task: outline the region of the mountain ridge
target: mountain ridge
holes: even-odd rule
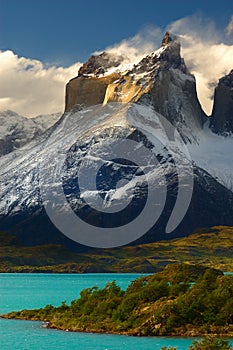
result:
[[[74,137],[73,143],[69,147],[61,170],[63,191],[70,205],[84,220],[92,222],[96,227],[103,225],[110,228],[117,225],[126,223],[126,218],[135,220],[146,197],[146,187],[137,188],[135,199],[130,191],[134,186],[135,182],[117,187],[117,182],[125,176],[129,179],[132,165],[115,162],[104,164],[98,180],[104,205],[121,205],[125,197],[133,200],[128,204],[129,214],[122,210],[116,217],[94,210],[88,203],[95,205],[98,193],[97,189],[90,189],[85,192],[85,200],[77,186],[79,175],[80,163],[87,162],[90,170],[98,169],[98,162],[106,162],[106,154],[119,144],[120,139],[138,143],[137,147],[133,151],[134,156],[140,153],[140,149],[149,148],[158,160],[158,167],[150,173],[149,184],[153,190],[163,185],[160,181],[163,176],[167,183],[166,199],[161,218],[149,228],[144,236],[136,239],[135,244],[152,242],[157,240],[168,239],[188,234],[198,227],[218,225],[233,225],[233,171],[224,148],[220,155],[224,166],[214,172],[220,163],[209,164],[205,157],[206,139],[210,148],[218,144],[205,131],[206,125],[203,121],[206,117],[200,106],[196,92],[195,79],[188,71],[183,60],[180,56],[180,44],[174,38],[166,35],[161,48],[146,57],[133,67],[123,67],[120,59],[116,61],[112,71],[106,63],[106,55],[102,56],[106,66],[106,73],[100,62],[95,65],[95,58],[91,59],[93,67],[88,64],[79,71],[79,75],[68,83],[67,90],[71,89],[71,82],[75,83],[72,97],[79,98],[52,128],[27,145],[4,157],[0,161],[1,176],[0,229],[16,232],[25,244],[31,245],[49,243],[64,243],[69,247],[79,251],[87,248],[71,241],[55,228],[46,214],[41,196],[41,175],[52,195],[57,193],[57,182],[56,173],[59,163],[55,161],[64,152],[67,139]],[[194,191],[189,208],[184,218],[172,233],[165,234],[166,225],[177,201],[179,190],[185,191],[191,168],[193,168]],[[191,160],[176,147],[170,151],[166,146],[166,140],[175,135],[174,130],[178,131],[183,141],[183,149],[186,144],[191,156]],[[228,143],[232,147],[232,138],[214,135],[223,144]],[[41,160],[45,163],[46,174],[39,173]],[[224,178],[225,169],[228,165],[229,184]],[[132,175],[141,176],[136,165]],[[58,212],[63,213],[63,208],[57,201]],[[164,123],[169,126],[168,133],[163,131]],[[85,183],[88,184],[90,174],[86,173]],[[160,192],[164,195],[165,190],[162,186]],[[127,83],[131,92],[127,95]],[[110,79],[108,85],[104,79]],[[174,157],[178,159],[178,163],[174,162]],[[128,103],[121,103],[128,98]],[[100,105],[92,106],[97,101]],[[216,148],[215,155],[220,154]],[[121,72],[116,70],[121,66]],[[85,98],[88,102],[85,108]],[[151,217],[156,216],[152,211]]]
[[[33,118],[28,118],[10,110],[7,110],[0,112],[0,156],[7,154],[23,146],[32,140],[38,137],[54,124],[61,117],[61,113],[56,113],[48,115],[40,115]]]

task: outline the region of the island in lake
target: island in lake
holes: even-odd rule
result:
[[[79,299],[73,300],[69,306],[64,302],[58,307],[48,305],[43,308],[32,310],[25,310],[9,313],[0,317],[13,319],[36,320],[44,321],[48,327],[64,330],[85,332],[114,333],[141,336],[200,336],[209,335],[233,337],[233,275],[225,274],[219,270],[198,265],[186,264],[174,264],[165,266],[163,271],[147,276],[142,276],[131,283],[125,291],[118,286],[115,281],[109,282],[102,290],[96,286],[81,291]]]

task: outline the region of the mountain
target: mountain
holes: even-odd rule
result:
[[[62,113],[58,113],[50,115],[41,115],[34,118],[27,118],[16,113],[10,110],[5,110],[7,111],[0,112],[0,156],[8,153],[22,146],[41,134],[55,123],[60,117]]]
[[[113,82],[121,76],[119,71],[123,68],[121,64],[123,60],[122,56],[115,57],[117,56],[104,52],[98,56],[91,56],[87,62],[79,69],[78,76],[70,80],[66,87],[66,102],[65,111],[67,112],[72,110],[75,105],[81,105],[90,106],[99,104],[103,102],[106,91],[108,85]],[[77,91],[79,92],[77,95]]]
[[[233,69],[229,74],[224,77],[220,78],[218,85],[215,90],[214,104],[212,116],[210,123],[211,128],[214,133],[219,134],[226,135],[233,132],[233,112],[232,114],[233,108]]]
[[[41,133],[45,132],[45,131],[51,127],[61,118],[62,114],[61,112],[57,112],[59,113],[48,114],[50,115],[46,114],[39,115],[37,116],[32,118],[32,121],[36,123],[41,130]]]
[[[122,103],[135,102],[152,105],[154,110],[161,114],[169,120],[187,140],[196,138],[197,130],[201,130],[203,124],[206,119],[206,115],[202,110],[197,97],[195,78],[188,71],[183,60],[180,55],[180,44],[176,37],[172,36],[167,33],[162,43],[161,48],[142,59],[138,64],[132,66],[122,63],[123,57],[117,58],[113,67],[109,67],[113,60],[112,55],[107,53],[94,57],[92,56],[86,64],[80,68],[78,76],[70,81],[67,85],[66,94],[66,106],[65,110],[69,111],[77,105],[90,106],[103,103],[104,105],[110,102],[120,102]]]
[[[180,43],[176,37],[166,33],[161,48],[147,56],[134,66],[124,63],[123,56],[115,57],[107,53],[92,57],[80,69],[77,76],[68,83],[66,91],[66,111],[57,123],[39,137],[17,150],[0,159],[1,182],[0,219],[0,229],[15,233],[22,243],[27,245],[61,243],[72,249],[79,251],[87,250],[85,246],[102,247],[112,247],[134,242],[134,244],[153,242],[187,235],[197,228],[219,225],[233,225],[233,179],[232,156],[226,149],[232,149],[233,139],[230,135],[226,137],[213,133],[209,127],[209,120],[202,110],[197,97],[195,77],[189,73],[184,61],[180,55]]]

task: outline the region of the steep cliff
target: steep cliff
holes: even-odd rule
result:
[[[105,96],[107,86],[120,77],[120,73],[117,71],[117,67],[119,67],[123,59],[122,55],[115,57],[115,56],[105,52],[104,52],[98,56],[91,56],[87,62],[79,69],[78,76],[74,78],[69,81],[66,87],[66,100],[65,111],[67,112],[71,110],[75,105],[80,105],[89,106],[103,103]],[[113,72],[109,74],[108,69],[111,69]]]
[[[233,132],[233,69],[229,74],[225,76],[220,79],[218,85],[215,90],[214,100],[214,104],[212,116],[210,120],[210,128],[214,133],[219,134],[226,135]]]

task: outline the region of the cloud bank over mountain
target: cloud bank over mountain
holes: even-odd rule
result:
[[[9,50],[5,51],[0,51],[0,79],[1,83],[0,94],[0,110],[10,109],[25,116],[32,117],[41,114],[47,114],[54,113],[64,110],[64,105],[65,83],[70,79],[76,75],[81,64],[77,63],[67,68],[54,66],[48,67],[40,61],[28,58],[18,56],[13,52]]]
[[[199,98],[203,108],[208,115],[211,113],[213,101],[212,101],[214,90],[219,78],[228,73],[233,67],[232,56],[233,58],[233,47],[230,40],[233,34],[233,15],[229,20],[229,22],[224,31],[219,31],[216,24],[200,15],[194,15],[194,16],[182,18],[168,25],[167,28],[162,28],[151,26],[146,27],[133,37],[124,40],[105,49],[113,53],[126,55],[125,63],[136,63],[147,54],[159,48],[165,29],[179,36],[182,44],[182,54],[189,69],[195,75],[197,82],[197,90]],[[0,78],[1,82],[0,99],[0,110],[9,109],[14,110],[19,113],[31,117],[40,114],[47,114],[65,110],[64,109],[65,84],[72,78],[76,76],[81,63],[78,62],[69,67],[63,67],[49,66],[37,60],[18,56],[13,52],[8,50],[6,51],[0,51]]]

